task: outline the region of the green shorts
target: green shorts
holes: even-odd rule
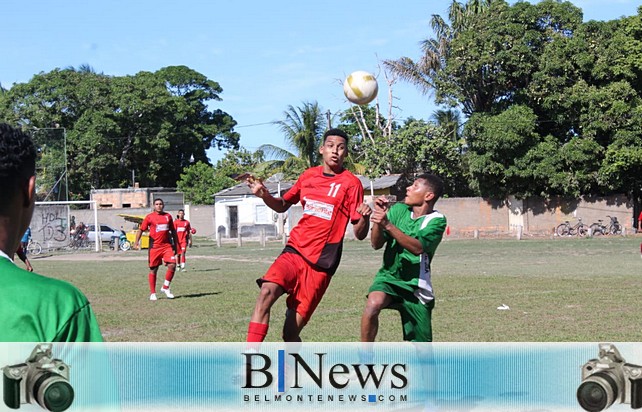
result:
[[[422,303],[414,294],[413,290],[409,290],[405,281],[403,284],[375,278],[373,283],[368,292],[369,293],[374,291],[383,292],[390,296],[393,300],[391,304],[386,308],[396,310],[400,313],[402,324],[404,341],[421,342],[432,342],[432,335],[431,316],[434,305],[434,299],[426,304]]]

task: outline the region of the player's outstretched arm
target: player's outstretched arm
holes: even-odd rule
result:
[[[361,215],[360,219],[353,225],[353,231],[355,236],[358,240],[362,240],[366,238],[369,229],[370,223],[370,216],[372,213],[372,209],[366,203],[362,203],[362,204],[358,206],[356,211]]]

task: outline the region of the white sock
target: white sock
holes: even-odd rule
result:
[[[170,282],[166,280],[164,282],[164,286],[162,286],[166,289],[168,289],[170,285]]]

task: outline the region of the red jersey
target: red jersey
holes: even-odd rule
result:
[[[146,216],[141,224],[140,229],[144,231],[149,229],[150,243],[150,248],[157,248],[172,245],[171,240],[172,234],[169,232],[174,229],[172,216],[168,213],[164,212],[160,213],[152,212]]]
[[[349,221],[357,223],[361,216],[356,210],[363,201],[363,188],[359,179],[346,169],[335,175],[327,175],[323,173],[323,166],[318,166],[306,170],[291,189],[283,195],[283,199],[289,203],[295,204],[300,201],[303,207],[303,216],[291,232],[287,247],[293,248],[310,263],[332,274],[338,266],[341,257],[344,235]]]
[[[188,236],[191,232],[191,227],[189,221],[184,219],[183,220],[177,219],[174,222],[174,226],[177,236],[179,244],[183,244],[187,243]]]

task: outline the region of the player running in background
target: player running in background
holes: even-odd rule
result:
[[[261,279],[257,280],[260,290],[249,324],[247,342],[262,342],[267,334],[271,307],[283,293],[288,293],[287,308],[282,337],[285,342],[301,342],[300,333],[319,303],[340,261],[344,237],[348,222],[352,222],[355,237],[361,241],[368,235],[370,207],[363,202],[363,188],[359,179],[343,167],[344,160],[348,153],[348,136],[341,129],[330,129],[324,135],[319,152],[323,157],[322,165],[307,169],[290,190],[281,197],[273,197],[260,180],[248,176],[247,181],[253,193],[264,200],[266,205],[281,214],[300,201],[303,207],[303,216],[291,233],[286,247]]]
[[[439,177],[429,174],[423,174],[416,177],[412,185],[407,187],[404,202],[390,206],[385,197],[380,197],[375,200],[375,210],[371,218],[373,225],[371,236],[371,245],[377,250],[385,246],[382,265],[375,277],[369,292],[361,323],[361,342],[374,342],[379,328],[378,318],[381,310],[386,308],[398,310],[401,316],[404,341],[432,342],[431,313],[435,303],[431,277],[431,263],[446,227],[446,217],[434,209],[435,203],[443,193],[443,182]]]
[[[175,273],[176,265],[176,252],[175,247],[178,243],[174,229],[172,216],[168,213],[164,212],[164,203],[162,199],[156,199],[154,202],[154,211],[146,216],[140,226],[136,234],[134,249],[139,249],[142,232],[149,229],[150,245],[148,251],[148,259],[150,271],[148,277],[150,292],[149,300],[153,301],[157,301],[156,290],[157,272],[160,265],[165,262],[167,269],[164,283],[161,290],[169,299],[173,299],[174,297],[170,290],[170,285]]]
[[[191,226],[189,221],[184,218],[185,214],[183,209],[180,209],[177,214],[177,218],[174,222],[174,226],[178,240],[177,247],[177,259],[176,263],[180,271],[185,271],[186,257],[186,253],[187,247],[191,247],[192,243],[191,234]]]
[[[26,267],[26,268],[29,272],[33,272],[34,270],[28,258],[26,253],[26,249],[24,249],[21,244],[16,251],[16,255],[22,260]]]
[[[29,226],[21,238],[21,246],[25,254],[28,249],[29,241],[30,241],[32,236],[31,233],[31,229]]]

